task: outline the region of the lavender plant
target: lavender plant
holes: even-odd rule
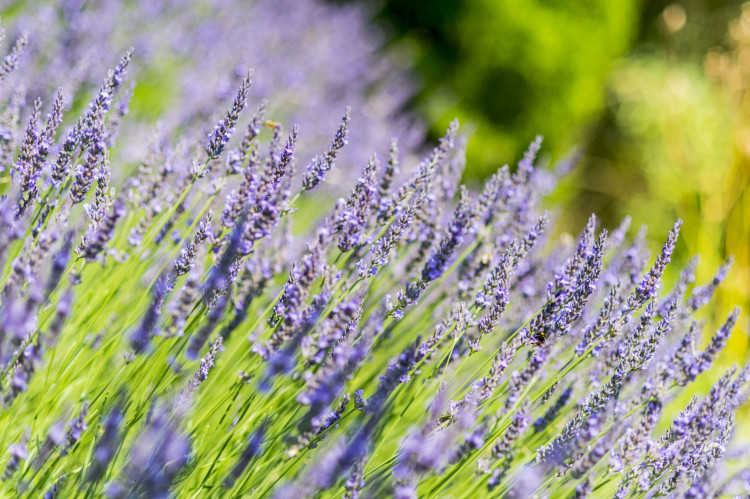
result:
[[[536,167],[541,138],[534,141],[518,166],[501,168],[479,191],[460,184],[464,150],[456,122],[423,161],[402,160],[397,143],[366,154],[359,165],[342,160],[357,115],[342,107],[340,120],[319,123],[331,135],[318,154],[302,160],[303,130],[266,119],[265,103],[252,101],[250,72],[204,123],[165,121],[134,170],[116,151],[141,135],[128,132],[122,104],[137,52],[125,51],[79,113],[63,107],[65,89],[26,105],[18,88],[5,99],[3,115],[12,117],[0,186],[0,326],[2,494],[6,496],[217,497],[475,497],[480,496],[621,497],[747,494],[750,457],[734,429],[735,415],[750,395],[750,364],[726,370],[708,391],[676,410],[681,398],[711,373],[738,320],[737,309],[703,347],[699,315],[729,270],[722,266],[710,283],[694,285],[692,261],[670,288],[664,282],[682,223],[677,220],[652,264],[639,235],[628,238],[628,221],[608,234],[593,215],[574,244],[551,234],[555,216],[540,209],[541,200],[562,168],[549,171]],[[336,200],[321,185],[338,169],[347,182]],[[15,69],[26,40],[22,37],[10,51],[3,68],[5,78]]]
[[[418,83],[405,69],[410,61],[406,53],[384,58],[380,49],[385,35],[373,25],[361,5],[333,5],[315,0],[139,0],[132,2],[105,0],[93,2],[48,2],[44,0],[31,0],[15,4],[13,11],[1,12],[11,41],[28,31],[23,54],[8,61],[7,68],[25,59],[23,79],[0,68],[0,78],[7,78],[3,91],[10,94],[22,83],[29,101],[39,96],[46,102],[59,85],[64,89],[64,109],[88,99],[88,90],[101,84],[101,70],[120,58],[126,47],[134,46],[138,61],[129,71],[134,78],[125,82],[111,121],[111,135],[123,132],[140,140],[121,142],[115,152],[129,161],[140,161],[153,134],[158,138],[172,128],[186,126],[197,132],[226,115],[225,102],[234,98],[249,66],[259,69],[248,92],[252,108],[268,97],[268,110],[274,118],[290,124],[299,123],[305,138],[297,148],[307,158],[322,153],[331,133],[322,123],[335,123],[347,105],[352,106],[353,118],[360,124],[347,136],[351,146],[341,151],[341,160],[353,162],[365,161],[374,150],[387,147],[396,133],[405,147],[422,140],[424,128],[418,120],[399,111],[412,96]],[[140,125],[142,118],[163,123],[162,130]],[[232,162],[235,154],[225,154],[221,162]],[[340,179],[341,171],[333,170],[332,181]],[[130,111],[126,120],[120,117]]]

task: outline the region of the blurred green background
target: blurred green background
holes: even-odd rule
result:
[[[577,232],[591,212],[597,212],[606,227],[613,227],[629,213],[636,229],[643,223],[649,225],[652,251],[656,251],[677,216],[686,221],[675,259],[683,265],[691,254],[701,254],[698,283],[707,281],[730,254],[736,261],[714,307],[704,312],[711,326],[722,320],[735,303],[743,306],[743,316],[729,346],[735,362],[747,353],[750,298],[750,202],[747,188],[750,170],[750,3],[713,0],[688,0],[680,3],[632,0],[372,0],[376,20],[391,31],[386,49],[409,54],[422,78],[422,89],[409,104],[429,122],[434,140],[456,115],[462,121],[464,133],[470,133],[468,176],[482,178],[506,162],[517,160],[536,134],[542,134],[548,161],[557,161],[576,148],[584,154],[581,162],[554,196],[567,210],[560,220],[566,231]]]

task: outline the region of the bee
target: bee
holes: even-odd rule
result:
[[[480,262],[481,260],[482,265],[486,266],[490,264],[492,259],[492,253],[488,251],[485,251],[481,256]]]
[[[276,129],[281,128],[281,126],[278,122],[271,120],[265,120],[263,124],[266,128],[272,129]]]
[[[530,334],[529,338],[530,344],[540,347],[547,341],[548,337],[548,330],[545,328],[541,328],[536,330],[535,330]]]

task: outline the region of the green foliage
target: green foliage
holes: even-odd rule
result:
[[[593,143],[584,162],[571,206],[581,219],[591,210],[602,213],[605,220],[615,221],[630,213],[637,222],[665,228],[675,216],[687,221],[683,234],[685,243],[676,256],[683,263],[693,254],[699,254],[705,270],[698,276],[709,277],[706,272],[732,255],[737,263],[719,299],[724,304],[750,302],[747,238],[747,197],[744,193],[748,171],[735,145],[744,128],[742,111],[733,102],[729,93],[708,78],[701,67],[689,62],[670,62],[665,54],[653,54],[624,61],[614,70],[610,79],[610,110]],[[747,335],[737,335],[732,346],[736,356],[742,355],[747,349]],[[721,319],[709,314],[709,322]],[[744,330],[747,321],[741,321]]]
[[[625,53],[634,37],[640,1],[630,0],[579,0],[567,2],[508,0],[437,1],[431,2],[393,0],[385,3],[383,16],[409,37],[417,40],[419,67],[424,76],[424,90],[416,100],[438,133],[455,115],[476,128],[469,149],[469,175],[483,176],[491,172],[498,162],[516,153],[538,133],[548,138],[547,147],[557,157],[581,140],[581,129],[600,114],[604,104],[603,89],[613,62]]]

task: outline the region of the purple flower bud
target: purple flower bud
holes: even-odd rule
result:
[[[338,247],[343,253],[365,244],[365,233],[371,209],[377,190],[376,183],[377,165],[376,158],[372,157],[352,192],[346,200],[334,223],[334,231],[339,233]]]
[[[260,452],[266,432],[266,422],[264,421],[259,428],[250,435],[244,448],[228,477],[223,481],[224,488],[231,489],[238,478],[241,477],[247,467],[255,456]]]
[[[227,112],[224,118],[220,120],[209,135],[207,144],[205,150],[209,160],[218,158],[221,154],[232,135],[234,131],[239,115],[246,105],[248,92],[252,83],[252,79],[253,72],[249,71],[242,83],[231,107]]]
[[[17,470],[21,461],[28,459],[28,450],[25,441],[29,439],[25,437],[20,443],[11,444],[8,451],[11,457],[6,464],[3,474],[3,480],[9,480]]]
[[[661,278],[664,271],[671,258],[682,224],[682,220],[677,220],[670,232],[661,252],[653,266],[643,277],[628,301],[629,306],[633,311],[639,308],[650,299],[654,297],[659,287]]]
[[[178,426],[179,421],[171,418],[169,413],[164,407],[156,407],[150,419],[140,431],[132,445],[125,472],[128,483],[133,484],[130,493],[145,497],[168,497],[173,481],[187,462],[190,452],[190,439],[181,432]]]
[[[124,417],[121,404],[117,403],[109,412],[104,422],[101,435],[96,443],[93,452],[93,459],[87,470],[85,478],[85,482],[98,482],[105,474],[121,443],[121,427]]]
[[[15,70],[18,64],[18,61],[28,42],[28,35],[25,31],[16,41],[9,54],[4,58],[3,62],[0,66],[0,83],[11,73]]]
[[[55,499],[60,496],[62,490],[67,479],[67,475],[61,474],[55,481],[45,493],[43,497],[45,499]]]
[[[76,445],[81,438],[84,431],[88,429],[85,418],[88,415],[89,403],[85,401],[77,417],[68,423],[69,428],[66,437],[66,443],[64,447],[60,452],[61,457],[67,455],[72,447]]]
[[[130,344],[135,353],[140,353],[146,350],[149,344],[151,337],[156,333],[157,323],[160,316],[166,295],[170,292],[173,287],[166,276],[162,276],[155,282],[152,292],[152,301],[143,317],[139,326],[130,336]]]
[[[351,109],[347,106],[344,116],[333,140],[326,153],[322,156],[315,156],[307,166],[306,171],[303,177],[303,188],[306,190],[311,190],[324,180],[326,175],[333,167],[340,150],[349,142],[347,138],[349,131],[350,117]]]

